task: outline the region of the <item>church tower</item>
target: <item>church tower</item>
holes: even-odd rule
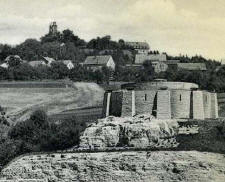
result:
[[[49,34],[56,35],[57,31],[57,26],[56,22],[51,22],[49,28]]]

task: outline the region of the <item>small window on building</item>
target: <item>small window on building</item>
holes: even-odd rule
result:
[[[147,101],[147,94],[145,94],[145,101]]]
[[[180,93],[180,102],[182,100],[181,95]]]

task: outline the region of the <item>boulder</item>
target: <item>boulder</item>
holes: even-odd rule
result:
[[[80,139],[80,148],[95,149],[102,149],[110,147],[123,147],[144,148],[159,147],[167,148],[176,147],[177,145],[175,138],[178,132],[178,124],[176,120],[161,120],[155,119],[153,116],[145,114],[147,115],[138,115],[134,117],[124,117],[122,118],[110,116],[104,119],[100,119],[95,123],[91,124],[84,132]]]

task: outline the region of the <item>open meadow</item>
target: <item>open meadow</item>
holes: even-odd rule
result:
[[[73,87],[63,88],[0,88],[0,105],[6,110],[6,115],[15,120],[24,120],[28,118],[31,112],[39,108],[44,110],[49,114],[47,115],[52,115],[60,113],[65,111],[83,108],[88,107],[97,107],[102,105],[102,101],[104,92],[104,90],[96,84],[92,83],[79,83],[74,83]]]

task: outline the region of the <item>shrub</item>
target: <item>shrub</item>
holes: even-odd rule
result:
[[[86,127],[86,125],[80,122],[75,118],[68,119],[60,124],[55,124],[55,122],[50,123],[47,116],[45,112],[41,110],[37,110],[31,115],[29,120],[22,122],[18,123],[10,130],[8,135],[10,139],[17,140],[22,140],[27,145],[31,146],[30,149],[32,151],[49,151],[62,150],[79,144],[79,140],[80,134]]]

